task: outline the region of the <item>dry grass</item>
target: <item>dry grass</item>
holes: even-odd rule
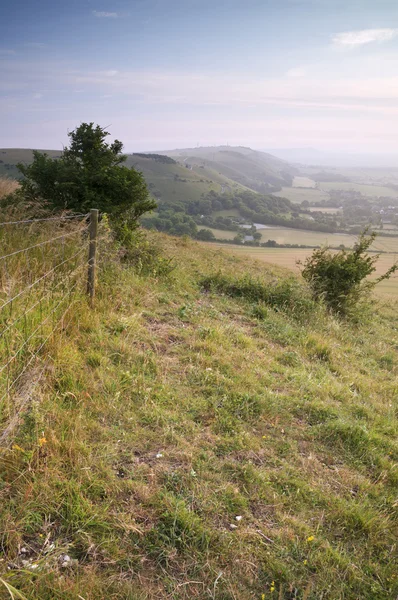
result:
[[[14,192],[18,189],[19,185],[20,184],[16,181],[5,177],[0,177],[0,200],[10,194]]]

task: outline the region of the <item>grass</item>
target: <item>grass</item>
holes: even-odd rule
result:
[[[145,276],[119,264],[112,254],[102,260],[95,310],[80,301],[69,327],[49,341],[45,355],[47,373],[11,442],[0,457],[0,520],[2,557],[0,577],[31,600],[100,600],[199,599],[242,600],[272,598],[381,600],[397,597],[397,440],[396,384],[397,306],[374,302],[371,315],[360,326],[336,321],[320,308],[308,308],[304,322],[289,313],[284,302],[268,301],[267,290],[286,282],[286,271],[183,239],[174,239],[158,234],[151,239],[168,257],[175,256],[176,269],[166,277]],[[220,271],[224,284],[203,288],[203,278],[216,282]],[[296,282],[295,293],[301,302],[308,292]],[[240,289],[239,295],[229,293],[234,285]]]

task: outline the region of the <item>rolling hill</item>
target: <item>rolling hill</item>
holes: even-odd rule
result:
[[[299,172],[288,163],[270,154],[244,147],[217,146],[219,147],[203,147],[182,149],[160,152],[188,165],[194,170],[203,169],[211,169],[239,184],[258,192],[269,193],[284,185],[291,185],[293,176]]]
[[[218,192],[248,189],[263,193],[270,193],[281,189],[281,187],[290,185],[296,170],[287,163],[269,154],[242,147],[207,147],[165,151],[151,154],[136,153],[128,155],[127,164],[142,172],[154,197],[166,201],[175,201],[197,200],[212,190]],[[15,178],[19,176],[16,166],[18,162],[31,162],[34,152],[30,149],[0,149],[0,174]],[[60,157],[61,150],[42,150],[52,157]],[[172,161],[162,161],[161,156],[172,157]]]

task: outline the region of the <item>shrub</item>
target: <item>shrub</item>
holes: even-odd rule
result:
[[[366,278],[376,270],[375,265],[380,255],[370,256],[367,252],[377,236],[375,232],[369,233],[366,229],[360,236],[352,249],[342,249],[336,253],[331,252],[329,246],[314,250],[310,257],[305,261],[302,275],[309,284],[315,299],[324,301],[330,310],[341,315],[347,315],[357,306],[360,301],[365,299],[376,284],[383,280],[388,279],[398,268],[398,263],[394,264],[386,273],[375,280],[370,281]]]

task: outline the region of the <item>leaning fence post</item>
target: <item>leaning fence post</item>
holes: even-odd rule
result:
[[[99,209],[90,209],[90,225],[89,229],[90,233],[88,267],[87,292],[90,302],[91,306],[93,306],[95,293],[95,280],[96,258],[97,240],[98,218]]]

